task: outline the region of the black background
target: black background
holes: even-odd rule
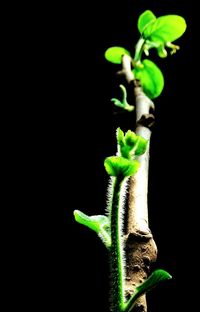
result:
[[[119,67],[108,63],[104,58],[104,53],[107,48],[114,45],[123,46],[132,52],[139,37],[137,26],[138,16],[146,9],[152,10],[156,16],[171,14],[181,15],[185,18],[188,26],[187,31],[176,43],[182,48],[174,55],[161,60],[152,50],[149,57],[161,68],[165,78],[165,87],[160,97],[154,100],[156,121],[153,131],[151,143],[149,178],[149,223],[158,247],[158,259],[154,267],[165,269],[173,276],[172,280],[158,287],[148,294],[149,312],[170,311],[174,306],[178,309],[184,289],[184,279],[185,251],[188,247],[183,240],[189,217],[185,214],[189,206],[193,207],[192,201],[194,189],[191,183],[189,165],[193,156],[193,145],[191,141],[195,130],[192,121],[196,116],[190,116],[188,107],[191,103],[191,81],[190,72],[192,61],[192,5],[179,1],[138,1],[100,1],[96,3],[35,5],[25,8],[17,22],[17,31],[13,28],[16,56],[14,63],[17,68],[14,78],[17,84],[16,95],[20,103],[13,111],[13,120],[18,115],[17,130],[12,132],[16,145],[15,151],[17,172],[13,182],[16,186],[15,202],[17,207],[24,207],[21,217],[22,225],[17,229],[21,236],[11,237],[14,244],[13,255],[10,260],[13,275],[9,281],[15,295],[12,300],[22,310],[38,309],[60,311],[96,311],[108,311],[109,274],[106,250],[94,233],[74,221],[73,210],[78,209],[90,215],[104,213],[108,178],[103,165],[105,157],[116,154],[115,130],[119,126],[125,131],[134,127],[134,115],[119,112],[113,105],[110,99],[119,95],[118,82],[115,74]]]

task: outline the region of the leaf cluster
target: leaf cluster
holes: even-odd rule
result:
[[[152,11],[147,10],[138,17],[137,27],[140,34],[140,38],[135,47],[135,53],[133,56],[127,49],[117,46],[111,47],[105,51],[105,58],[110,62],[117,64],[121,64],[123,55],[128,55],[132,60],[132,70],[134,77],[140,81],[144,91],[147,96],[152,99],[158,97],[161,93],[164,87],[164,78],[162,72],[154,62],[146,58],[143,58],[143,54],[149,57],[149,50],[153,48],[156,49],[159,57],[164,58],[168,55],[167,48],[171,49],[171,54],[174,54],[180,47],[171,43],[183,35],[186,29],[186,23],[184,18],[178,15],[168,15],[156,17]]]

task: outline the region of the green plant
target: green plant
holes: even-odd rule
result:
[[[106,158],[104,163],[105,169],[110,177],[108,192],[108,198],[107,211],[105,215],[88,216],[79,210],[74,211],[75,220],[96,232],[105,245],[109,252],[111,277],[111,311],[116,312],[128,312],[132,310],[137,311],[146,311],[145,293],[162,281],[171,279],[171,275],[164,270],[158,269],[149,275],[150,265],[157,258],[157,248],[148,225],[147,200],[148,176],[149,152],[151,129],[155,116],[149,111],[155,108],[152,100],[160,95],[164,87],[164,78],[162,73],[155,63],[147,58],[143,59],[144,53],[148,58],[150,49],[156,49],[159,57],[167,57],[167,49],[171,49],[171,54],[175,53],[180,47],[171,43],[180,37],[186,30],[185,19],[177,15],[165,15],[157,18],[149,9],[140,15],[138,21],[138,29],[140,33],[140,37],[135,47],[134,57],[127,49],[118,46],[107,49],[105,53],[105,58],[115,64],[121,64],[122,68],[119,73],[125,77],[128,85],[133,85],[135,97],[135,108],[127,102],[127,94],[126,87],[121,84],[122,100],[112,98],[115,105],[132,113],[134,110],[136,117],[136,125],[135,132],[128,130],[125,134],[119,127],[116,132],[117,144],[117,155]],[[127,203],[126,233],[124,233],[122,224]]]

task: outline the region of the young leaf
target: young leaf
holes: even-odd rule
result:
[[[165,280],[168,280],[172,278],[170,274],[163,270],[159,269],[155,271],[148,277],[148,279],[144,281],[141,285],[137,286],[135,291],[133,295],[129,300],[124,310],[124,311],[128,312],[131,311],[136,301],[139,297],[153,288],[161,282]]]
[[[113,101],[115,105],[124,109],[130,112],[134,110],[134,106],[128,104],[127,99],[127,95],[126,88],[122,85],[119,86],[122,91],[122,101],[119,100],[115,98],[112,98],[111,101]]]
[[[110,232],[110,222],[107,216],[101,215],[89,216],[78,210],[75,210],[74,213],[75,219],[78,223],[82,224],[96,232],[98,235],[102,240],[106,246],[106,247],[110,247],[111,243]]]
[[[127,159],[134,159],[132,158],[136,155],[137,156],[141,155],[145,152],[147,147],[148,141],[142,137],[135,134],[133,131],[129,130],[127,131],[125,135],[124,135],[123,131],[119,128],[117,130],[118,154],[118,156],[121,156]]]
[[[119,127],[117,130],[118,154],[118,155],[123,157],[127,159],[131,159],[131,157],[130,153],[134,147],[135,144],[137,140],[137,135],[133,132],[130,130],[127,131],[125,135],[125,137],[123,132]]]
[[[165,43],[174,41],[175,40],[182,36],[186,29],[186,23],[184,18],[180,16],[176,15],[165,15],[167,16],[162,16],[158,18],[154,22],[149,24],[144,30],[143,35],[144,38],[155,42],[165,42]]]
[[[126,55],[130,55],[130,52],[125,49],[126,48],[116,46],[115,47],[111,47],[106,50],[105,55],[106,60],[113,63],[117,64],[121,64],[122,60],[122,56],[126,54]]]
[[[124,139],[124,132],[118,127],[116,132],[117,142],[120,146],[123,146],[125,142]]]
[[[148,10],[146,10],[146,11],[142,13],[139,17],[138,22],[138,29],[141,34],[142,34],[145,29],[148,25],[156,20],[156,16],[154,15],[152,11]]]
[[[110,176],[115,176],[115,177],[119,176],[126,177],[130,176],[134,174],[138,171],[140,164],[137,160],[130,160],[120,156],[110,156],[112,157],[107,157],[104,162],[104,165],[107,172]]]
[[[143,67],[144,68],[134,68],[133,71],[135,78],[140,80],[143,89],[145,93],[148,97],[152,99],[158,97],[161,93],[163,89],[164,85],[164,78],[161,71],[156,65],[156,64],[151,61],[147,59],[146,59],[142,61]]]
[[[133,148],[137,141],[138,136],[132,131],[130,130],[129,129],[126,133],[124,138],[125,140],[126,145],[131,146],[129,147]]]
[[[130,157],[130,158],[136,155],[137,156],[139,156],[145,153],[147,147],[148,141],[142,137],[129,130],[128,130],[125,136],[125,141],[127,150],[129,147],[129,154],[130,154],[128,158]],[[122,156],[124,156],[123,154]]]
[[[140,294],[144,293],[150,290],[156,286],[162,281],[171,279],[172,277],[169,273],[164,270],[160,269],[157,269],[149,276],[147,280],[146,280],[140,285],[136,288],[137,292]]]
[[[134,157],[134,153],[132,153],[133,150],[137,142],[137,135],[133,132],[130,130],[128,130],[125,135],[124,140],[124,144],[122,145],[121,143],[120,148],[120,154],[125,158],[130,159]]]
[[[136,156],[140,156],[140,155],[144,154],[147,148],[148,141],[142,137],[141,136],[137,136],[137,143],[136,148],[134,152],[134,153]]]

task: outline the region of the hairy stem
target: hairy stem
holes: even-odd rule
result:
[[[111,280],[111,304],[112,312],[117,312],[122,311],[123,307],[124,299],[124,283],[123,278],[124,280],[123,265],[123,248],[122,239],[121,220],[120,220],[122,212],[120,211],[122,207],[121,206],[121,190],[124,178],[120,177],[116,177],[114,182],[112,202],[112,208],[111,206],[112,211],[111,216],[111,237],[110,258]]]

